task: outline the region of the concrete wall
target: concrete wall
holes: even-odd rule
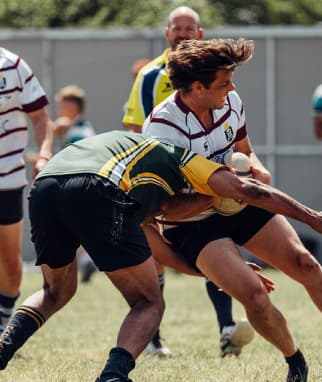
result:
[[[273,184],[297,198],[304,203],[316,209],[321,209],[322,189],[321,169],[322,165],[322,144],[314,139],[312,126],[311,99],[313,90],[317,84],[322,82],[322,28],[252,28],[222,28],[206,31],[206,38],[223,37],[243,37],[255,40],[255,55],[251,61],[237,70],[235,74],[235,82],[245,105],[249,134],[258,153],[273,175]],[[31,66],[45,88],[51,101],[50,113],[54,118],[54,94],[61,87],[75,82],[88,92],[88,115],[98,132],[122,128],[121,123],[122,107],[127,98],[132,82],[130,71],[133,60],[144,57],[150,58],[159,54],[166,46],[162,31],[156,30],[128,31],[67,30],[21,31],[0,30],[0,44],[20,54]],[[34,256],[32,246],[29,240],[29,224],[26,218],[23,258],[29,259]],[[321,243],[320,236],[301,224],[295,223],[296,229],[302,234],[308,235]],[[30,150],[34,149],[33,135],[31,133]]]

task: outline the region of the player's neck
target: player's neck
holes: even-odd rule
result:
[[[205,128],[209,128],[212,126],[213,122],[212,115],[209,109],[204,107],[204,106],[199,104],[197,99],[188,95],[184,95],[180,95],[181,100],[198,118],[204,126]]]

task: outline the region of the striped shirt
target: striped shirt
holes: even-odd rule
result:
[[[140,221],[152,213],[158,211],[165,200],[177,193],[186,185],[186,180],[198,192],[208,195],[214,195],[207,182],[211,174],[221,167],[221,166],[185,149],[163,144],[152,138],[145,138],[140,134],[118,131],[113,131],[80,140],[68,146],[53,157],[37,178],[63,175],[94,174],[106,179],[138,203],[138,209],[136,213]]]
[[[209,111],[212,117],[212,125],[210,129],[205,127],[192,110],[187,107],[181,100],[178,92],[174,93],[154,109],[143,125],[143,135],[147,137],[153,137],[165,143],[170,143],[176,146],[185,148],[197,153],[212,161],[223,164],[225,163],[224,159],[227,154],[233,151],[235,143],[247,136],[244,107],[241,100],[237,92],[233,91],[228,94],[227,100],[223,108]],[[224,214],[230,215],[243,208],[239,206],[236,209],[236,202],[230,199],[221,199],[220,204],[221,206],[224,202],[227,207]],[[204,219],[208,216],[217,212],[223,213],[221,208],[217,210],[212,208],[187,220],[191,221]]]
[[[228,94],[226,103],[222,109],[214,110],[210,110],[213,122],[210,129],[205,127],[192,110],[182,103],[178,92],[174,93],[163,102],[155,108],[150,116],[145,122],[143,126],[143,134],[148,137],[153,137],[163,142],[168,143],[191,150],[209,159],[219,163],[224,163],[224,157],[228,152],[232,151],[236,142],[246,137],[247,134],[244,107],[239,96],[234,90]]]
[[[21,188],[27,183],[23,153],[28,141],[28,129],[25,114],[36,111],[46,106],[48,102],[44,91],[30,68],[24,60],[15,54],[1,47],[0,48],[0,190]]]
[[[122,121],[123,124],[133,124],[141,126],[143,125],[144,121],[156,105],[160,103],[170,95],[174,91],[171,85],[166,68],[167,60],[167,56],[170,49],[166,49],[162,54],[143,67],[139,72],[134,83],[128,100],[126,104],[125,111]]]

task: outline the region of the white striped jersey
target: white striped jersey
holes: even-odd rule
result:
[[[236,91],[233,91],[228,94],[227,100],[223,108],[218,110],[210,110],[213,120],[212,127],[207,129],[198,118],[195,113],[184,104],[181,100],[178,92],[174,93],[154,109],[143,125],[143,136],[155,138],[164,143],[171,143],[178,147],[182,147],[199,154],[215,162],[225,164],[224,157],[234,149],[235,143],[247,136],[247,133],[244,108],[241,99]],[[218,211],[213,208],[183,221],[192,221],[204,219]],[[235,213],[232,209],[231,213],[227,211],[227,215]],[[164,229],[169,228],[164,225]]]
[[[205,128],[194,112],[187,107],[181,100],[178,91],[173,94],[155,108],[143,125],[143,134],[148,137],[152,137],[166,143],[170,143],[180,147],[186,148],[218,163],[224,163],[224,156],[230,151],[232,151],[236,142],[246,137],[247,133],[245,118],[245,114],[242,102],[237,92],[233,91],[228,94],[227,100],[223,108],[218,110],[210,110],[213,121],[212,127],[209,129]]]
[[[23,154],[25,148],[28,142],[28,131],[26,117],[26,113],[37,111],[47,105],[48,101],[44,91],[28,64],[21,58],[15,54],[1,47],[0,48],[0,190],[13,189],[19,188],[27,184]]]

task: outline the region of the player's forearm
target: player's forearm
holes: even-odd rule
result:
[[[166,202],[162,206],[161,212],[164,218],[169,221],[174,221],[184,219],[195,216],[201,212],[206,210],[211,207],[214,203],[214,198],[212,197],[196,193],[194,194],[179,194],[172,197]]]
[[[47,125],[45,129],[36,129],[36,140],[38,144],[39,148],[39,156],[41,156],[50,159],[52,155],[53,135],[53,133],[51,121],[47,120]]]
[[[319,232],[322,232],[322,214],[308,207],[281,191],[268,185],[265,185],[256,181],[247,180],[243,186],[244,192],[242,199],[245,203],[268,210],[274,213],[280,214],[300,221],[310,226]]]
[[[43,109],[36,112],[30,113],[29,112],[29,116],[32,122],[34,128],[35,134],[35,139],[39,148],[39,156],[45,157],[49,159],[52,155],[53,135],[53,123],[49,118],[47,112]]]
[[[192,268],[188,264],[183,257],[172,250],[168,244],[166,244],[157,230],[157,229],[150,225],[142,225],[142,228],[145,234],[151,249],[152,255],[155,259],[159,263],[172,268],[179,272],[194,276],[204,277],[202,273],[197,272]]]
[[[315,211],[304,205],[288,195],[277,189],[250,178],[242,179],[234,175],[228,171],[220,171],[212,174],[208,180],[208,184],[217,195],[241,201],[247,204],[251,205],[298,220],[310,226],[317,231],[322,233],[322,213]]]

